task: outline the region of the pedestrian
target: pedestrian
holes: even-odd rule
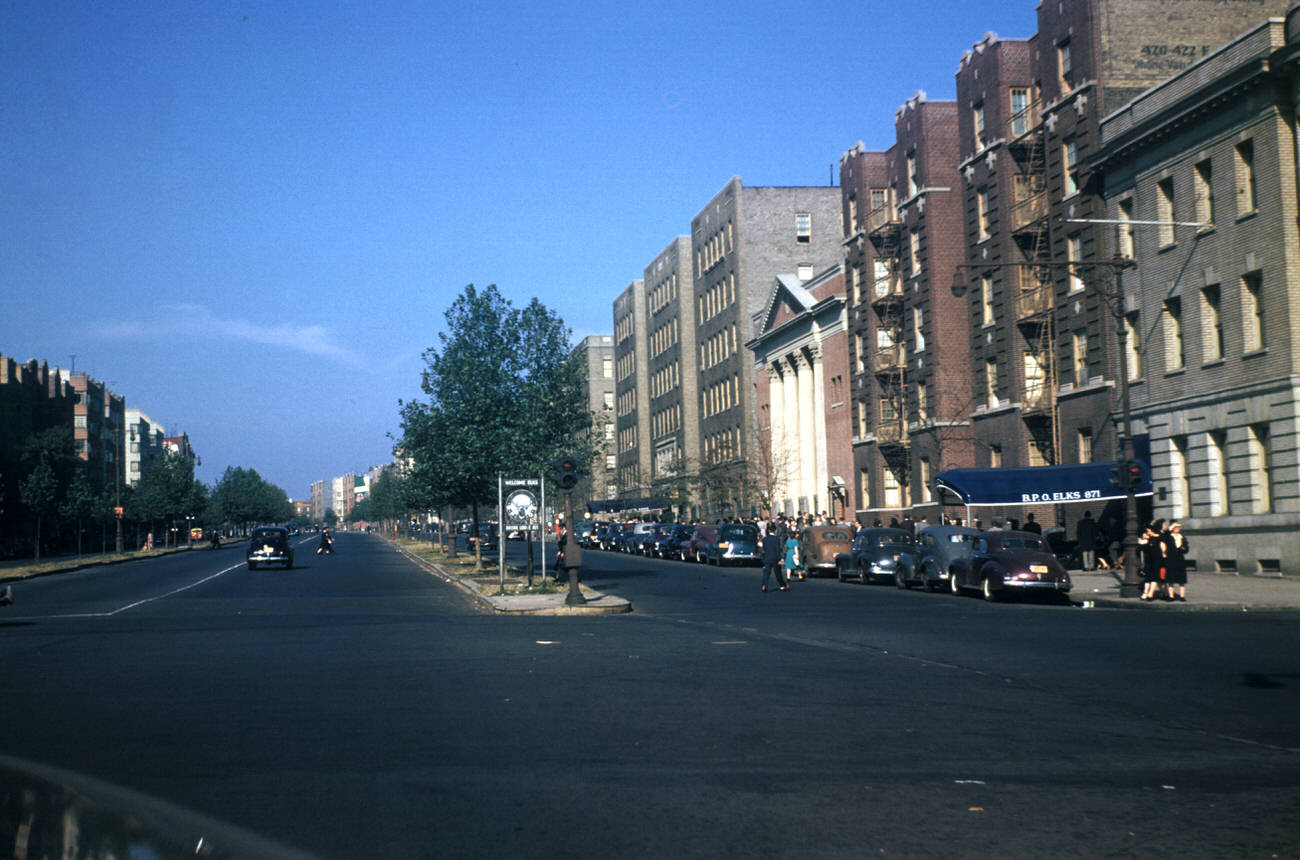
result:
[[[1162,584],[1163,556],[1160,536],[1163,526],[1163,520],[1159,520],[1147,525],[1138,539],[1138,550],[1142,568],[1143,584],[1142,601],[1154,600]]]
[[[1040,524],[1036,522],[1034,514],[1030,511],[1026,515],[1026,519],[1021,529],[1028,533],[1042,535],[1042,528]]]
[[[784,542],[784,563],[787,581],[796,577],[801,580],[805,579],[800,556],[800,542],[798,536],[791,533]]]
[[[1083,571],[1092,571],[1096,566],[1096,547],[1097,529],[1090,510],[1086,510],[1082,519],[1076,525],[1076,537],[1077,545],[1081,553],[1081,563]]]
[[[781,569],[781,551],[782,547],[775,523],[770,526],[762,541],[763,553],[763,573],[761,591],[766,592],[769,578],[775,572],[775,578],[780,590],[788,590],[788,586]]]
[[[1189,546],[1187,539],[1182,533],[1182,524],[1175,520],[1169,523],[1167,531],[1163,538],[1166,575],[1165,583],[1167,592],[1167,599],[1185,603],[1187,577],[1186,556]]]

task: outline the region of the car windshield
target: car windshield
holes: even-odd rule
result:
[[[751,527],[731,525],[733,526],[725,526],[720,529],[719,538],[736,539],[751,539],[755,537],[756,531]]]
[[[1022,549],[1043,550],[1043,545],[1040,539],[1028,537],[1008,537],[1002,539],[1001,543],[1002,549]]]
[[[274,541],[283,537],[284,533],[278,530],[266,529],[254,531],[250,539],[252,541]]]
[[[955,533],[948,536],[948,542],[957,544],[970,543],[972,539],[971,535],[963,533]]]

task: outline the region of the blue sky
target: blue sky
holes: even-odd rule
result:
[[[873,149],[892,143],[894,110],[920,88],[932,98],[952,98],[959,57],[987,31],[1020,38],[1035,31],[1035,2],[711,2],[525,4],[498,2],[345,4],[314,2],[9,2],[0,15],[0,354],[89,371],[173,432],[186,431],[203,459],[199,479],[213,483],[228,465],[251,467],[296,498],[306,497],[311,482],[390,461],[400,400],[419,397],[420,352],[436,343],[445,308],[466,284],[495,284],[518,305],[536,296],[561,314],[577,338],[612,330],[611,301],[734,174],[750,185],[825,185],[841,153],[860,140]]]

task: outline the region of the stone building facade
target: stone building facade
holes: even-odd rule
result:
[[[583,388],[587,409],[595,416],[592,442],[593,456],[574,495],[575,510],[593,500],[604,500],[610,498],[617,485],[616,474],[614,403],[615,382],[614,359],[614,339],[612,335],[593,335],[583,339],[575,349],[586,367],[586,377]]]
[[[1295,320],[1300,318],[1300,246],[1296,108],[1300,101],[1300,11],[1285,19],[1270,19],[1112,113],[1100,123],[1101,148],[1091,166],[1104,177],[1104,196],[1112,220],[1160,223],[1122,229],[1115,249],[1136,264],[1123,274],[1127,325],[1137,337],[1129,361],[1131,396],[1137,431],[1149,434],[1155,495],[1153,516],[1183,521],[1197,570],[1265,574],[1300,573],[1300,357]]]
[[[615,437],[618,498],[630,499],[646,497],[651,470],[650,449],[646,443],[650,436],[650,409],[648,365],[648,324],[645,283],[637,279],[627,286],[614,301]]]
[[[139,409],[126,409],[125,414],[125,457],[124,480],[126,485],[132,486],[136,485],[152,463],[163,452],[164,427]]]

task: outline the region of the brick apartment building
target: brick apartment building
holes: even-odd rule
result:
[[[842,183],[846,226],[846,259],[856,269],[871,264],[872,284],[865,294],[859,288],[852,359],[860,414],[854,454],[859,483],[857,516],[860,521],[888,520],[910,510],[935,522],[940,512],[933,490],[933,479],[942,469],[972,465],[970,433],[967,427],[973,388],[965,368],[971,347],[962,307],[951,291],[954,273],[965,256],[961,207],[957,105],[951,101],[931,101],[919,92],[896,112],[895,144],[881,156],[852,149],[841,162],[854,170],[854,178]],[[871,252],[858,239],[852,216],[864,188],[872,203],[865,229]]]
[[[688,511],[693,499],[690,476],[697,473],[701,462],[699,384],[697,365],[694,271],[690,236],[677,236],[644,270],[647,299],[648,325],[651,329],[648,376],[650,417],[648,442],[651,452],[650,494],[663,500],[677,512]]]
[[[615,433],[618,497],[624,499],[642,498],[647,495],[648,482],[651,471],[650,449],[644,442],[650,438],[650,408],[648,362],[648,318],[644,280],[634,280],[614,301]]]
[[[105,384],[82,373],[71,373],[54,368],[53,372],[59,375],[72,388],[75,398],[73,409],[73,436],[76,455],[86,463],[86,473],[92,493],[100,493],[107,489],[117,489],[125,482],[123,475],[126,419],[124,398],[107,389]]]
[[[13,466],[18,463],[22,446],[32,435],[53,427],[71,427],[73,422],[73,409],[76,398],[72,387],[45,363],[38,364],[34,359],[22,364],[17,363],[14,359],[0,355],[0,466],[10,466],[0,474],[14,474]]]
[[[614,339],[612,335],[593,335],[583,339],[573,351],[581,356],[586,369],[583,391],[587,408],[596,418],[592,433],[593,458],[574,495],[575,508],[585,506],[589,501],[609,499],[616,486],[615,428],[614,417]]]

